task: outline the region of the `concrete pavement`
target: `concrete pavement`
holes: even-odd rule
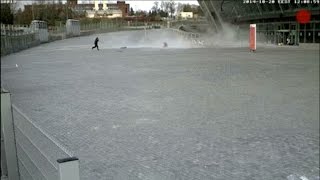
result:
[[[156,180],[173,179],[234,179],[241,180],[258,179],[262,180],[277,179],[285,179],[304,176],[311,180],[319,179],[319,55],[317,50],[300,49],[295,47],[258,47],[257,53],[249,53],[248,49],[242,47],[194,48],[189,44],[173,35],[156,33],[149,37],[150,41],[143,41],[144,32],[122,32],[99,35],[101,51],[91,50],[95,36],[68,39],[47,44],[1,58],[1,84],[12,93],[13,103],[44,129],[77,155],[80,160],[81,179],[134,179]],[[163,41],[167,41],[170,46],[166,49],[161,48]],[[120,46],[128,46],[128,49],[120,50]]]

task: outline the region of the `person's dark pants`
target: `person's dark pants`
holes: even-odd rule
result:
[[[96,45],[92,47],[92,49],[97,48],[98,51],[99,49],[98,44],[94,44]]]

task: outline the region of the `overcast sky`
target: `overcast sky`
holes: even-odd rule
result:
[[[146,10],[146,11],[150,10],[153,5],[153,3],[156,1],[152,0],[146,0],[142,1],[132,0],[127,0],[126,3],[130,4],[130,8],[131,6],[135,11],[138,10]],[[177,3],[190,4],[194,4],[198,5],[198,4],[197,0],[182,0],[178,1],[174,1]],[[30,0],[21,0],[23,1],[18,0],[19,5],[17,6],[22,7],[23,5],[24,4],[30,4],[33,2]],[[78,0],[79,3],[83,3],[94,2],[94,0]],[[106,0],[109,2],[116,3],[116,1]],[[159,4],[160,6],[161,1],[162,0],[158,0]],[[98,0],[102,2],[104,0]],[[53,1],[51,0],[46,0],[49,1]],[[67,0],[62,0],[65,1]],[[57,1],[59,0],[55,0]]]

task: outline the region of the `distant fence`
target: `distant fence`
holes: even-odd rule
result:
[[[195,25],[204,24],[208,24],[207,20],[197,19],[191,19],[187,20],[175,20],[170,22],[170,25],[173,27],[178,27],[182,25]]]
[[[79,162],[77,158],[73,157],[73,154],[67,150],[56,140],[50,136],[23,113],[15,106],[11,104],[10,93],[6,92],[1,92],[1,136],[4,141],[4,149],[2,149],[1,156],[4,154],[4,159],[1,157],[1,176],[6,177],[10,180],[29,179],[34,180],[38,179],[55,180],[79,180]]]
[[[204,44],[203,40],[199,39],[201,38],[201,34],[199,33],[195,33],[182,31],[178,29],[171,28],[167,28],[168,31],[174,32],[181,36],[182,38],[190,40],[193,45],[198,46],[203,46]]]
[[[115,21],[103,21],[95,23],[91,22],[89,23],[81,22],[75,23],[74,27],[67,23],[67,26],[58,26],[48,27],[48,36],[49,42],[77,36],[82,36],[89,35],[97,33],[102,33],[118,31],[127,30],[152,29],[156,29],[160,28],[167,27],[166,23],[151,23],[137,22]],[[37,33],[31,30],[30,26],[6,25],[1,24],[1,56],[21,51],[21,50],[36,46],[42,43],[39,39]],[[191,39],[194,44],[198,44],[200,33],[193,33],[182,31],[175,29],[169,28],[169,30],[176,32],[184,38]]]
[[[178,29],[170,28],[167,29],[173,32],[175,32],[180,35],[184,38],[189,39],[193,39],[200,38],[200,33],[195,33],[182,31]]]
[[[40,44],[40,41],[36,39],[36,34],[30,31],[30,30],[29,26],[6,25],[2,24],[1,23],[1,56],[4,55],[20,51]]]
[[[117,31],[124,30],[126,25],[124,22],[112,22],[106,21],[106,22],[88,23],[80,22],[80,25],[81,35],[88,35],[98,33],[103,33]]]
[[[39,39],[39,35],[30,28],[30,26],[12,25],[7,25],[1,24],[1,56],[6,55],[13,53],[18,52],[25,49],[39,45],[42,43]],[[89,35],[91,34],[109,32],[114,31],[118,31],[124,29],[124,24],[118,23],[117,24],[109,22],[110,23],[98,23],[78,24],[77,27],[71,27],[70,24],[66,26],[56,26],[48,28],[48,38],[49,42],[77,36]]]
[[[152,23],[138,22],[134,22],[128,21],[130,22],[124,21],[103,21],[95,23],[90,23],[80,22],[80,27],[82,36],[83,35],[97,33],[101,33],[117,31],[128,30],[138,30],[146,28],[148,29],[155,28],[161,28],[163,27],[163,23]]]
[[[163,27],[165,23],[149,23],[130,21],[104,21],[93,23],[95,22],[86,22],[78,21],[80,22],[73,25],[67,24],[68,25],[54,26],[48,27],[48,42],[59,40],[72,37],[89,35],[97,33],[103,33],[119,31],[126,30],[137,30],[147,28],[159,28]],[[18,52],[25,49],[36,46],[42,43],[39,39],[39,34],[31,30],[30,26],[12,25],[7,25],[1,24],[1,56],[6,55],[13,53]],[[77,21],[76,19],[71,21]]]

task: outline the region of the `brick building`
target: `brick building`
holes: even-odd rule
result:
[[[125,1],[117,1],[117,3],[107,3],[107,1],[106,0],[104,1],[97,0],[93,3],[95,4],[77,4],[75,5],[74,10],[80,12],[94,13],[103,14],[104,11],[105,13],[106,14],[113,13],[121,11],[120,14],[121,17],[125,17],[129,15],[130,7],[130,5],[125,3]],[[69,0],[71,1],[73,0]],[[92,17],[91,15],[90,17]],[[119,17],[118,15],[117,17]]]
[[[125,1],[117,1],[117,3],[115,4],[107,4],[108,8],[110,6],[114,6],[114,5],[119,9],[122,11],[123,18],[124,17],[125,17],[129,15],[130,7],[130,5],[125,3]]]

